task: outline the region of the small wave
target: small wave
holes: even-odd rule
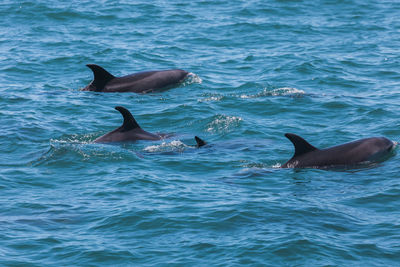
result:
[[[176,151],[180,152],[189,146],[186,145],[182,142],[178,140],[173,140],[175,141],[168,142],[164,142],[158,145],[154,145],[148,146],[143,149],[146,152],[154,153],[161,152]]]
[[[271,91],[270,93],[272,96],[287,95],[304,95],[305,93],[305,91],[296,88],[286,87],[281,87],[283,88],[278,88]]]
[[[282,164],[278,163],[274,163],[276,164],[272,165],[272,168],[277,169],[281,168]]]
[[[215,102],[220,101],[224,97],[223,95],[215,94],[211,94],[206,96],[204,96],[206,97],[202,99],[198,99],[198,102]]]
[[[269,96],[283,96],[300,97],[304,96],[305,92],[305,91],[296,88],[286,87],[281,87],[283,88],[278,88],[271,90],[270,90],[266,88],[261,92],[257,94],[251,95],[244,94],[240,95],[240,98],[244,99],[251,98],[255,98]]]
[[[233,175],[233,176],[237,177],[246,178],[259,177],[263,176],[267,173],[270,173],[274,170],[271,170],[271,168],[262,164],[256,164],[260,166],[249,167],[242,169],[238,172]]]
[[[80,161],[91,162],[95,162],[106,159],[109,161],[115,161],[128,160],[132,158],[141,157],[141,155],[134,150],[119,146],[114,146],[106,144],[94,144],[88,136],[73,136],[60,140],[51,140],[49,149],[38,156],[37,158],[30,161],[30,164],[34,166],[44,165],[61,164],[61,165],[66,163],[75,165],[77,157]],[[87,140],[82,140],[83,137]]]
[[[196,74],[190,72],[189,74],[188,72],[188,74],[184,80],[182,84],[184,86],[195,83],[200,84],[202,83],[202,79]]]
[[[212,122],[207,125],[207,131],[213,133],[223,132],[227,132],[231,131],[231,129],[238,127],[238,126],[243,119],[241,117],[235,116],[218,115]]]
[[[75,134],[77,135],[69,135],[64,137],[60,139],[52,139],[50,140],[50,144],[54,145],[59,144],[88,144],[93,143],[93,141],[96,135],[94,134],[79,135]]]

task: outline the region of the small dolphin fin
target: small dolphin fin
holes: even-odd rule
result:
[[[96,88],[98,90],[102,90],[107,83],[111,80],[115,78],[115,77],[103,68],[95,64],[87,64],[86,66],[90,68],[93,72],[94,78],[92,83]]]
[[[308,143],[308,142],[299,136],[290,133],[286,133],[285,136],[286,137],[292,142],[295,148],[295,152],[293,157],[299,156],[303,154],[317,150],[317,148]]]
[[[124,120],[123,124],[120,128],[120,131],[123,132],[131,130],[137,128],[141,128],[136,121],[130,112],[126,108],[119,106],[118,106],[114,108],[119,111],[122,115]]]
[[[196,146],[198,147],[198,148],[203,146],[207,144],[205,141],[200,138],[196,136],[194,137],[197,144]]]

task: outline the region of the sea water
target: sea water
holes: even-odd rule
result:
[[[349,0],[309,1],[294,0],[248,1],[15,1],[3,0],[0,5],[0,266],[354,266],[397,266],[400,261],[400,161],[396,152],[386,161],[363,168],[343,170],[279,169],[294,153],[293,145],[283,135],[288,132],[300,135],[316,147],[324,148],[370,136],[384,136],[394,141],[400,141],[400,1]],[[102,93],[79,91],[92,80],[92,72],[84,64],[99,64],[117,77],[141,71],[180,68],[193,73],[185,83],[168,91],[145,94],[123,93]],[[92,140],[122,125],[122,117],[114,106],[123,106],[130,110],[144,130],[172,134],[166,140],[113,144],[94,144]],[[195,134],[209,144],[199,150],[195,146]]]

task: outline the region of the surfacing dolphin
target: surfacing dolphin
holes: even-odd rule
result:
[[[133,142],[139,140],[152,140],[154,141],[163,139],[171,136],[167,134],[154,134],[146,131],[141,128],[136,121],[130,112],[126,108],[119,106],[114,108],[119,111],[122,115],[124,120],[122,125],[116,129],[94,140],[95,143],[125,142]],[[196,136],[195,135],[196,147],[199,148],[203,146],[207,144],[205,141]]]
[[[294,156],[291,159],[281,166],[281,168],[319,168],[340,167],[355,166],[359,164],[371,162],[378,162],[388,156],[395,147],[394,143],[390,140],[384,137],[375,137],[362,139],[325,149],[319,149],[313,146],[301,137],[290,133],[284,134],[293,144],[295,148]]]
[[[199,148],[207,144],[206,142],[197,136],[194,137],[196,142],[196,147]]]
[[[108,92],[126,92],[145,93],[158,90],[166,89],[170,87],[175,86],[183,81],[187,77],[188,73],[187,71],[178,69],[157,71],[150,71],[135,73],[130,75],[119,77],[115,77],[103,68],[94,64],[87,64],[86,66],[90,68],[93,72],[94,78],[92,82],[81,90],[85,91]]]
[[[132,142],[138,140],[161,140],[167,136],[164,134],[154,134],[146,131],[141,128],[136,121],[130,112],[126,108],[119,106],[114,108],[119,111],[122,115],[124,120],[122,126],[94,140],[95,143],[123,142],[131,141]]]

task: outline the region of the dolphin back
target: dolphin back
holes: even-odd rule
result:
[[[196,142],[196,147],[199,148],[207,144],[205,141],[200,138],[196,136],[194,137]]]

